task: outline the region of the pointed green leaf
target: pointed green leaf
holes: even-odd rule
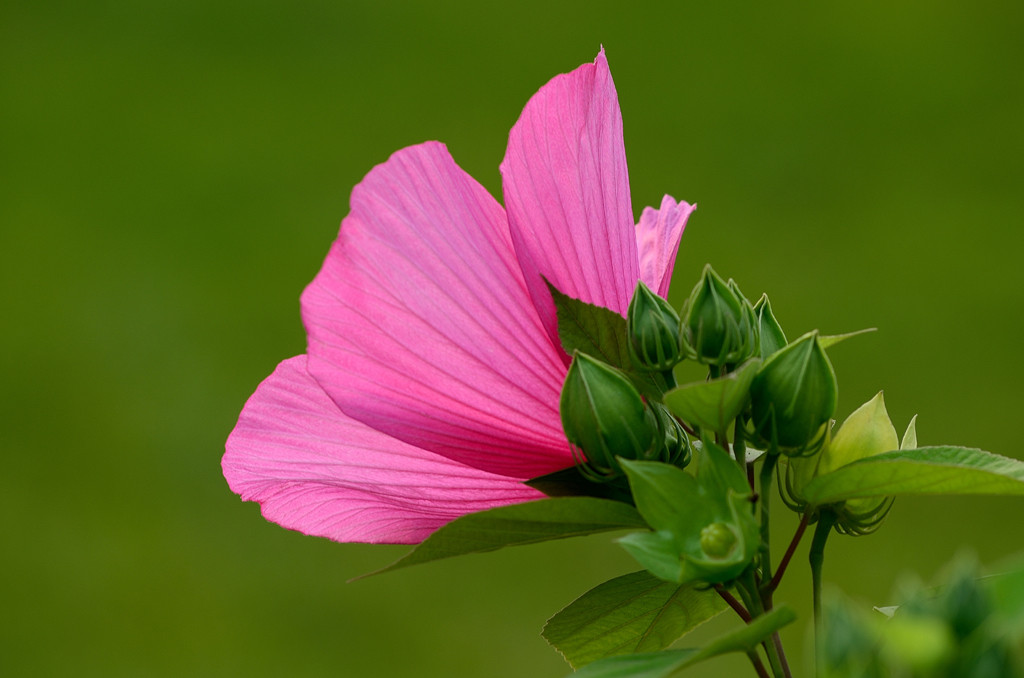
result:
[[[868,333],[877,331],[877,328],[867,328],[857,331],[836,335],[819,335],[818,341],[822,348],[827,349],[847,339]]]
[[[750,623],[713,641],[701,650],[674,650],[614,657],[593,662],[574,674],[571,678],[667,678],[701,661],[732,652],[747,652],[755,650],[758,645],[780,629],[796,619],[795,613],[786,606],[780,606]]]
[[[449,557],[496,550],[508,546],[522,545],[606,531],[644,527],[647,525],[633,506],[621,502],[590,497],[560,497],[509,505],[466,515],[442,527],[398,561],[373,574],[377,574]]]
[[[576,351],[595,357],[610,365],[620,368],[628,368],[632,365],[629,353],[626,319],[620,315],[609,309],[584,302],[564,294],[548,282],[556,308],[559,337],[567,354],[571,355]]]
[[[887,452],[852,463],[820,476],[808,483],[803,493],[808,504],[818,506],[840,502],[850,499],[919,494],[937,495],[944,494],[1024,495],[1024,462],[977,449],[948,446],[934,446]]]
[[[596,660],[615,655],[661,650],[697,626],[725,609],[722,599],[711,589],[698,590],[695,585],[678,586],[656,578],[645,570],[615,578],[592,589],[551,618],[544,627],[543,636],[576,668]]]
[[[663,400],[665,406],[673,413],[685,421],[700,427],[709,432],[726,432],[730,424],[742,411],[748,400],[750,384],[757,373],[761,360],[752,358],[727,376],[712,380],[692,383],[680,386],[666,393]]]
[[[624,371],[641,393],[659,396],[663,388],[656,383],[656,373],[639,372],[635,369],[630,353],[626,319],[612,310],[575,299],[561,292],[549,282],[548,286],[552,294],[557,314],[559,338],[566,353],[571,356],[574,351],[585,354]]]

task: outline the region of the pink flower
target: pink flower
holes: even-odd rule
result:
[[[248,400],[227,443],[222,465],[229,486],[244,499],[260,502],[264,517],[288,528],[341,541],[415,543],[462,514],[543,497],[522,481],[572,466],[573,458],[559,422],[558,399],[568,360],[557,339],[554,305],[542,275],[566,294],[624,314],[638,279],[665,296],[682,230],[693,207],[665,196],[659,210],[647,208],[634,226],[617,94],[602,50],[594,62],[553,79],[531,98],[513,129],[501,169],[506,210],[456,164],[441,143],[430,142],[400,150],[370,172],[352,192],[351,209],[318,275],[302,295],[302,314],[308,337],[308,353],[282,362]]]

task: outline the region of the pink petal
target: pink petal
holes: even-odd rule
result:
[[[651,289],[663,297],[667,296],[680,241],[688,218],[697,207],[684,202],[677,203],[671,196],[664,195],[659,211],[649,207],[645,208],[636,227],[636,235],[639,254],[640,270],[640,278]]]
[[[264,517],[287,528],[344,542],[417,543],[441,526],[462,515],[502,505],[542,498],[542,494],[512,479],[473,469],[401,442],[346,417],[306,371],[306,355],[283,361],[247,402],[227,443],[221,467],[230,487],[245,500],[259,501]]]
[[[352,193],[351,209],[321,270],[301,298],[309,344],[309,371],[346,414],[408,443],[483,470],[523,479],[571,466],[573,461],[559,421],[558,400],[565,369],[560,349],[552,345],[531,302],[515,257],[502,208],[482,187],[456,165],[443,145],[433,142],[396,152],[387,162],[373,169]]]
[[[541,276],[545,277],[563,293],[625,314],[639,275],[638,261],[619,106],[614,84],[602,49],[593,64],[586,64],[567,74],[556,76],[531,98],[511,132],[506,155],[501,166],[505,202],[516,251],[532,296],[550,333],[554,336],[556,324],[552,300]]]

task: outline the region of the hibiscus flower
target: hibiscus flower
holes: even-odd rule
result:
[[[523,481],[573,466],[574,459],[560,424],[558,402],[569,359],[558,342],[555,309],[545,278],[566,295],[625,314],[638,279],[663,296],[667,292],[680,237],[693,207],[665,196],[658,210],[647,208],[634,226],[617,94],[602,50],[594,61],[553,79],[531,98],[512,130],[501,170],[505,209],[476,181],[457,166],[444,145],[433,141],[401,150],[372,170],[352,192],[350,209],[318,275],[301,296],[302,315],[308,338],[307,354],[283,361],[248,400],[227,443],[221,467],[231,489],[245,500],[259,501],[264,517],[287,528],[344,542],[417,543],[441,526],[465,514],[544,496]]]

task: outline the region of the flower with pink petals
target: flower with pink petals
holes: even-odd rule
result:
[[[467,513],[544,497],[523,481],[573,466],[573,456],[560,424],[558,399],[569,361],[558,340],[555,310],[545,278],[566,295],[625,314],[638,279],[662,296],[666,295],[680,238],[692,206],[665,196],[659,209],[647,208],[634,225],[617,97],[603,50],[594,61],[553,79],[531,98],[512,130],[501,171],[506,209],[456,164],[443,144],[430,142],[400,150],[370,172],[352,192],[350,209],[318,275],[301,296],[302,314],[308,337],[308,353],[283,361],[248,400],[227,443],[222,465],[229,486],[244,499],[260,502],[265,518],[291,529],[344,542],[417,543],[444,524]]]

